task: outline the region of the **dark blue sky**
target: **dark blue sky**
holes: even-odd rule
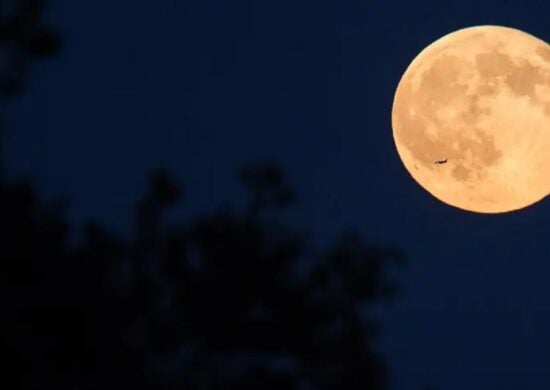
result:
[[[187,201],[182,213],[210,210],[224,201],[238,201],[242,194],[233,173],[245,161],[268,158],[279,159],[297,185],[301,200],[289,217],[296,226],[309,230],[320,246],[328,245],[342,228],[356,227],[369,239],[399,245],[408,253],[408,265],[396,273],[404,295],[396,304],[376,310],[384,328],[379,344],[392,369],[395,390],[416,389],[429,382],[445,390],[482,389],[550,389],[550,302],[550,201],[546,200],[526,210],[504,215],[474,215],[447,206],[432,198],[411,179],[399,161],[392,139],[390,120],[392,97],[402,72],[419,51],[440,36],[465,26],[495,24],[519,28],[550,42],[550,1],[478,1],[286,0],[273,1],[171,0],[106,0],[91,2],[52,0],[50,20],[61,29],[66,44],[60,58],[35,69],[25,95],[12,104],[9,118],[12,132],[10,163],[12,172],[33,176],[47,195],[66,194],[72,198],[71,217],[75,222],[94,217],[123,232],[128,227],[129,207],[144,188],[144,174],[157,165],[169,168],[187,187]]]

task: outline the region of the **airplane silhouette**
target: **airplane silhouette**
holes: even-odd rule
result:
[[[435,164],[442,164],[447,163],[447,158],[446,158],[442,160],[439,160],[435,161]]]

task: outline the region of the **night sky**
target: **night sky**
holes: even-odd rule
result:
[[[550,42],[550,1],[472,0],[433,1],[331,0],[228,1],[214,0],[105,0],[91,2],[52,0],[49,20],[61,33],[65,43],[61,56],[35,68],[24,95],[9,105],[8,116],[10,135],[9,167],[12,173],[32,178],[47,197],[65,193],[72,200],[69,215],[74,224],[94,217],[120,232],[127,232],[131,206],[144,189],[146,173],[157,166],[169,169],[186,187],[186,200],[177,213],[183,216],[217,208],[222,202],[240,202],[243,194],[234,173],[243,162],[270,159],[279,160],[295,184],[301,200],[287,215],[288,222],[310,233],[317,246],[327,246],[347,227],[357,228],[367,240],[400,246],[407,254],[407,264],[394,273],[403,295],[393,304],[375,309],[383,327],[379,345],[390,366],[394,390],[417,389],[428,382],[443,390],[484,389],[550,389],[550,241],[550,199],[522,211],[501,215],[478,215],[455,209],[434,199],[411,179],[398,158],[391,134],[391,104],[398,81],[411,60],[427,45],[455,29],[482,24],[495,24],[518,28]]]

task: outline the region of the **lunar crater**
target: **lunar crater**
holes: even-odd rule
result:
[[[442,38],[423,50],[405,71],[397,89],[392,110],[392,121],[395,142],[401,159],[415,180],[435,197],[451,205],[471,211],[491,213],[514,210],[536,202],[548,194],[550,187],[550,106],[550,46],[534,37],[518,30],[495,26],[482,26],[457,31]],[[445,165],[433,164],[443,156],[449,160]]]

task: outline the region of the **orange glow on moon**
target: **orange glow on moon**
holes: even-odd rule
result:
[[[405,167],[416,182],[439,200],[458,208],[480,213],[500,213],[520,209],[539,201],[550,193],[550,45],[531,35],[516,29],[497,26],[478,26],[459,30],[444,36],[423,49],[405,71],[396,90],[392,111],[393,136],[398,153]]]

